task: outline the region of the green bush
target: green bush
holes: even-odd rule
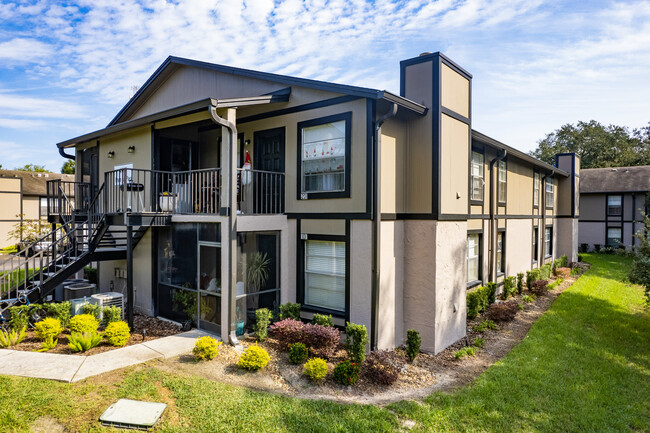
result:
[[[331,314],[329,315],[315,313],[312,322],[314,324],[322,325],[320,326],[332,327],[334,326],[332,316]]]
[[[407,331],[406,346],[406,352],[409,362],[413,362],[419,353],[421,345],[421,338],[418,331],[414,330],[415,329],[411,329]]]
[[[69,343],[68,346],[72,351],[77,352],[84,352],[99,345],[103,337],[96,330],[82,333],[77,332],[73,332],[68,338]]]
[[[93,332],[97,330],[99,326],[99,322],[94,315],[88,314],[83,314],[72,317],[69,323],[69,327],[71,332],[82,333],[80,334]]]
[[[568,265],[568,258],[566,255],[562,255],[558,260],[557,258],[558,263],[557,267],[567,267]]]
[[[552,269],[550,263],[539,268],[539,276],[536,280],[547,280],[550,278]]]
[[[524,273],[518,273],[517,276],[517,283],[516,285],[517,293],[521,295],[523,291],[524,287],[525,278]]]
[[[365,360],[366,352],[366,346],[368,342],[368,336],[366,326],[347,322],[346,327],[346,348],[349,358],[354,362],[361,364]]]
[[[306,362],[303,367],[303,374],[309,377],[311,380],[316,382],[321,380],[327,375],[328,371],[328,366],[325,360],[321,358],[313,358]]]
[[[534,301],[536,297],[534,294],[530,294],[532,295],[525,295],[522,297],[522,301],[528,303],[530,303]]]
[[[58,319],[63,327],[67,327],[71,316],[71,303],[68,301],[64,301],[66,302],[44,304],[43,307],[47,312],[51,316]]]
[[[494,321],[490,320],[484,320],[479,324],[474,326],[472,329],[475,332],[483,332],[488,329],[492,330],[496,330],[499,328],[498,327]]]
[[[35,332],[37,337],[40,341],[44,341],[51,338],[53,339],[57,337],[63,330],[61,323],[58,319],[54,318],[46,318],[41,321],[37,322],[34,327]]]
[[[248,347],[240,357],[237,365],[241,368],[254,371],[262,368],[266,366],[270,360],[270,357],[267,351],[257,345],[253,345]]]
[[[297,303],[287,303],[280,305],[279,310],[280,314],[279,315],[281,320],[288,319],[300,320],[300,314],[301,304]]]
[[[496,301],[496,297],[497,285],[495,282],[488,282],[485,287],[487,291],[487,298],[488,304],[486,307],[492,304]]]
[[[480,308],[482,304],[481,297],[483,293],[480,286],[478,289],[468,292],[466,296],[467,312],[467,318],[472,319],[476,318],[480,311]]]
[[[41,348],[37,351],[40,352],[46,352],[53,349],[57,346],[58,342],[57,338],[50,337],[43,341]]]
[[[27,327],[29,323],[30,314],[30,310],[34,304],[29,305],[13,306],[8,309],[10,315],[9,324],[12,330],[19,331]]]
[[[82,308],[83,314],[85,315],[89,315],[93,316],[97,319],[99,319],[101,311],[101,306],[96,304],[90,303],[85,303]]]
[[[98,280],[97,275],[97,268],[95,268],[91,266],[87,266],[85,267],[84,268],[84,275],[87,280],[92,284],[97,284]]]
[[[260,308],[262,309],[257,309],[255,313],[256,321],[254,328],[254,331],[257,341],[262,341],[267,338],[268,333],[268,329],[272,315],[270,310],[266,308]]]
[[[222,345],[222,342],[208,336],[204,336],[197,339],[193,349],[193,353],[195,360],[210,360],[214,358],[218,355],[219,350],[219,346]]]
[[[516,279],[513,275],[508,277],[504,278],[503,292],[501,294],[501,298],[502,300],[506,300],[511,296],[513,296],[516,291]]]
[[[333,372],[334,380],[338,383],[345,386],[349,386],[354,385],[357,381],[359,377],[360,368],[358,363],[352,362],[349,360],[345,360],[336,365]]]
[[[463,357],[470,356],[474,356],[475,354],[475,350],[472,346],[467,346],[454,353],[455,358],[458,359],[462,359]]]
[[[111,323],[117,322],[121,321],[122,317],[121,318],[122,310],[120,307],[112,306],[102,307],[102,325],[105,327]]]
[[[289,345],[289,359],[292,364],[300,364],[304,362],[308,358],[309,352],[307,347],[303,343],[297,342]]]
[[[20,331],[15,330],[7,331],[3,330],[5,329],[0,329],[0,347],[4,348],[13,346],[19,344],[23,340],[25,336],[26,328],[22,328]]]
[[[563,278],[558,278],[553,282],[549,284],[548,283],[547,290],[552,290],[562,283],[564,281]]]
[[[480,337],[479,337],[475,339],[473,345],[474,346],[478,348],[482,348],[483,347],[485,343],[485,339]]]
[[[126,345],[130,337],[130,331],[129,327],[127,323],[123,321],[119,321],[115,322],[112,322],[107,325],[105,330],[104,335],[108,342],[113,346],[120,347]]]

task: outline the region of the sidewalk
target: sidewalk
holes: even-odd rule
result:
[[[191,331],[89,356],[69,355],[19,351],[0,349],[0,375],[8,375],[47,379],[68,382],[76,382],[92,376],[159,358],[171,358],[191,351],[197,338],[208,334],[200,330],[191,330]]]

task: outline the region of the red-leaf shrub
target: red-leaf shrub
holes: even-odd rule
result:
[[[556,273],[559,278],[563,278],[565,279],[569,277],[571,273],[571,268],[565,267],[561,267],[556,269]]]
[[[512,301],[504,302],[492,304],[488,309],[486,314],[488,318],[496,322],[502,322],[509,321],[513,320],[517,312],[518,308],[518,303],[514,300]]]
[[[548,290],[547,288],[548,282],[548,280],[538,280],[533,282],[532,282],[530,290],[534,293],[539,296],[542,296],[546,294]]]
[[[337,328],[323,326],[316,324],[305,324],[299,321],[292,319],[287,319],[274,323],[270,328],[272,335],[282,344],[286,346],[293,343],[300,342],[306,345],[314,356],[329,357],[333,355],[340,341],[340,332]]]
[[[367,380],[377,384],[386,385],[390,385],[396,382],[399,376],[399,373],[406,363],[406,358],[393,351],[373,351],[367,356],[363,366],[363,373]]]

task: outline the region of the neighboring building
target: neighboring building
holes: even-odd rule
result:
[[[607,246],[615,247],[624,246],[628,248],[634,247],[640,241],[633,236],[644,227],[642,216],[648,212],[647,196],[650,191],[650,166],[637,166],[635,167],[626,167],[583,169],[580,174],[580,207],[581,213],[579,223],[579,243],[588,245],[589,250]]]
[[[77,180],[98,193],[88,207],[79,207],[70,215],[51,215],[63,221],[78,221],[91,238],[80,237],[91,246],[86,260],[98,260],[100,290],[123,290],[142,312],[178,320],[193,317],[200,327],[232,340],[253,322],[255,309],[299,301],[305,320],[317,312],[332,314],[337,325],[350,321],[368,326],[373,346],[388,348],[404,343],[407,328],[420,330],[423,349],[437,353],[466,334],[466,291],[473,286],[535,267],[564,253],[577,260],[577,185],[580,164],[574,155],[560,155],[555,168],[471,129],[471,75],[439,52],[402,61],[400,96],[385,91],[283,76],[169,57],[105,128],[58,144],[60,151],[74,150],[78,169]]]
[[[69,175],[53,173],[44,173],[14,170],[0,170],[0,202],[2,206],[0,210],[0,249],[15,244],[21,240],[8,235],[23,221],[41,221],[47,224],[47,180],[60,179],[73,183],[75,179],[74,175]],[[74,198],[74,192],[69,195]]]

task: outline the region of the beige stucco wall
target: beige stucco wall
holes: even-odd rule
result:
[[[579,238],[579,224],[577,219],[571,218],[558,218],[556,224],[556,230],[557,234],[555,238],[557,242],[556,251],[556,257],[566,255],[569,262],[573,262],[577,261]]]
[[[0,177],[0,202],[2,205],[0,208],[0,248],[14,244],[19,240],[10,237],[8,233],[13,230],[15,225],[20,221],[21,207],[21,179],[17,178],[10,178]]]
[[[377,324],[378,328],[378,348],[383,349],[390,349],[402,344],[405,339],[403,300],[404,292],[404,221],[384,221],[381,226],[380,271],[379,308]]]
[[[469,110],[470,104],[469,87],[469,81],[464,77],[453,70],[443,62],[441,65],[441,102],[443,106],[461,115],[469,118],[470,114]]]
[[[505,272],[506,276],[513,276],[520,272],[524,272],[531,268],[532,258],[532,231],[533,225],[531,219],[509,219],[506,225],[506,236],[505,255],[506,265]]]
[[[580,194],[580,219],[593,220],[605,220],[606,216],[606,198],[605,194]]]
[[[301,219],[301,233],[309,234],[330,235],[337,235],[344,236],[346,235],[345,220],[339,219],[335,220],[331,219],[327,220],[315,219]]]
[[[382,125],[381,134],[381,168],[380,172],[381,180],[381,213],[401,213],[405,211],[406,196],[417,194],[417,191],[406,191],[406,181],[405,162],[407,145],[406,132],[406,124],[396,120],[390,119]]]
[[[440,188],[441,214],[466,214],[468,203],[468,185],[469,169],[468,160],[469,138],[469,126],[449,116],[441,114],[441,159]]]
[[[103,183],[103,173],[114,170],[115,166],[133,163],[133,168],[146,169],[151,169],[152,156],[151,143],[151,128],[148,126],[144,126],[135,129],[101,138],[99,142],[98,160],[100,177],[99,184]],[[135,146],[135,153],[128,153],[128,146]],[[107,157],[109,151],[115,152],[113,159]]]
[[[356,323],[365,325],[370,333],[371,315],[372,250],[371,245],[372,226],[371,221],[353,220],[350,225],[350,321]]]

